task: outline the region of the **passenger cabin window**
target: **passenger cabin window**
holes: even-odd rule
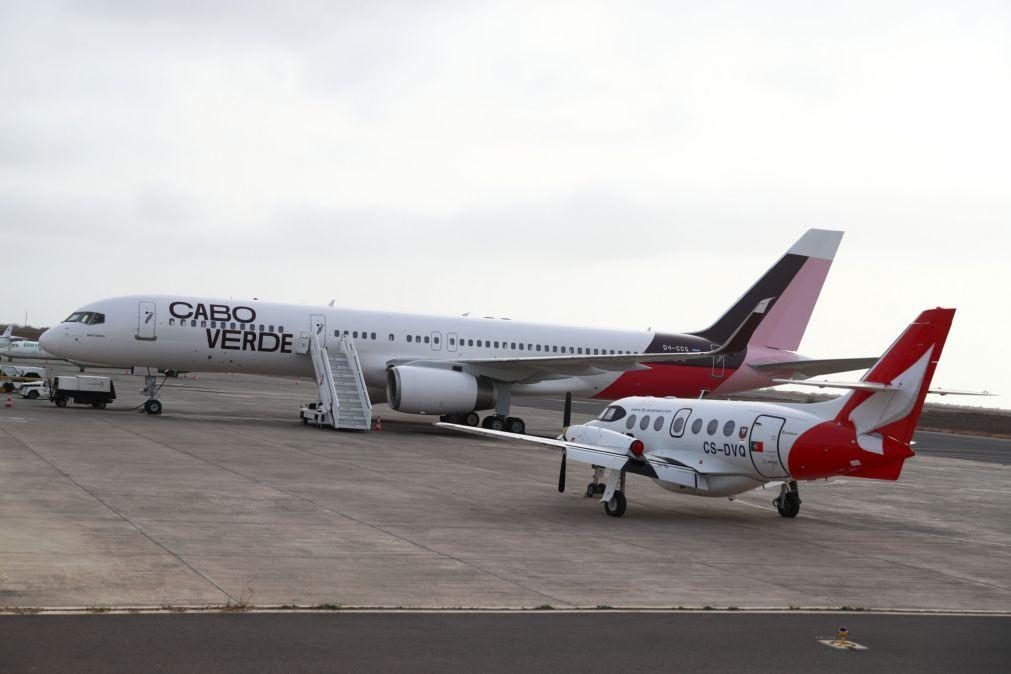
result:
[[[394,333],[389,333],[388,337],[388,341],[392,342],[395,340]]]
[[[207,327],[207,322],[206,320],[202,320],[200,324],[200,327],[205,328]]]
[[[424,343],[426,343],[426,344],[430,342],[430,338],[427,336],[425,336],[424,339]]]
[[[636,415],[632,413],[628,418],[626,422],[626,429],[632,429],[635,425],[636,419]]]
[[[664,417],[659,415],[654,422],[653,427],[654,431],[659,432],[663,426],[664,422]]]
[[[468,346],[474,346],[474,341],[473,339],[469,339],[468,342]]]
[[[639,426],[640,430],[646,430],[649,425],[650,421],[650,416],[645,414],[642,418]]]
[[[372,340],[376,340],[376,334],[375,332],[371,332],[370,335],[370,339]]]
[[[703,423],[702,419],[698,417],[693,423],[691,429],[692,433],[696,435],[700,433]]]
[[[456,344],[456,342],[455,338],[451,338],[453,337],[449,338],[449,343],[451,346]]]
[[[435,344],[439,344],[440,343],[440,339],[438,336],[434,336],[436,337],[433,337],[433,341]]]
[[[414,340],[413,339],[412,335],[408,334],[406,337],[406,341],[409,343],[410,343]]]
[[[354,331],[352,335],[354,339],[357,339],[358,337],[358,331]]]
[[[691,414],[691,409],[685,408],[681,408],[675,415],[670,428],[670,435],[673,437],[680,437],[683,435],[688,419]],[[700,430],[701,427],[701,421],[700,419],[696,421]],[[698,429],[696,429],[692,432],[698,433]]]
[[[175,320],[174,318],[170,318],[169,320],[169,324],[170,326],[174,326],[175,324]]]
[[[235,330],[236,328],[236,323],[231,323],[230,325],[230,329]]]
[[[726,437],[730,437],[733,433],[735,428],[735,423],[732,421],[727,421],[723,428],[723,433]]]
[[[708,423],[707,428],[707,433],[711,436],[715,434],[717,430],[718,426],[718,421],[714,419]]]
[[[269,332],[274,332],[274,325],[269,325]]]
[[[284,331],[284,327],[279,325],[278,327],[278,331],[279,333],[283,333]]]
[[[600,414],[599,419],[606,422],[611,422],[616,421],[622,418],[626,415],[626,411],[621,406],[613,405],[608,407]]]

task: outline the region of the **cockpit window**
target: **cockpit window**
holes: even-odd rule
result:
[[[105,314],[94,312],[75,312],[68,317],[64,322],[67,323],[79,322],[89,325],[101,324],[105,322]]]
[[[626,415],[626,411],[621,406],[613,405],[606,408],[600,415],[598,419],[606,422],[610,422],[618,420],[622,418]]]

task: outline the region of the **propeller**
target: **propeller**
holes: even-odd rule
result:
[[[566,392],[565,397],[563,413],[563,428],[567,427],[571,425],[572,397],[572,392]]]
[[[566,451],[562,450],[562,455],[559,475],[558,486],[558,491],[563,494],[565,490],[566,466]]]

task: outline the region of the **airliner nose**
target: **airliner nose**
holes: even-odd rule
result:
[[[62,341],[54,328],[50,328],[43,333],[39,338],[39,344],[44,351],[56,355],[61,355],[59,347],[60,347]]]

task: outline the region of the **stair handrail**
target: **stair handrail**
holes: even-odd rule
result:
[[[348,336],[345,335],[341,337],[340,345],[343,349],[356,380],[359,400],[363,409],[366,424],[371,424],[372,405],[365,380],[363,371],[356,347]]]
[[[335,384],[329,362],[329,356],[326,349],[321,345],[318,335],[323,331],[323,325],[318,325],[316,329],[310,331],[310,351],[316,376],[316,381],[320,394],[320,402],[324,407],[324,411],[330,414],[332,425],[338,427],[340,412],[340,405]]]

